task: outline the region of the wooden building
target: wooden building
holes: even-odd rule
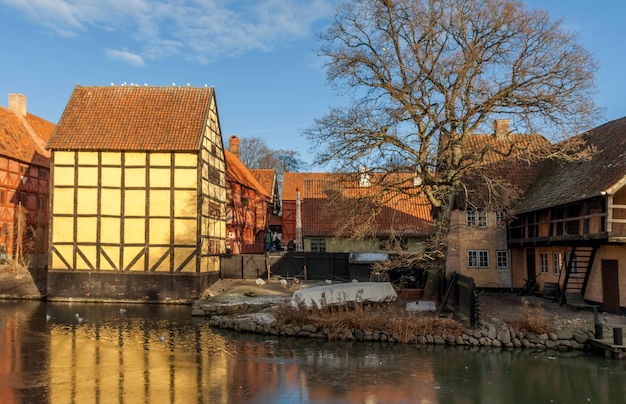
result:
[[[226,224],[226,167],[214,88],[125,86],[90,87],[76,86],[48,145],[51,152],[52,183],[50,264],[48,278],[48,297],[52,299],[68,298],[154,301],[187,300],[195,298],[219,276],[219,256],[225,252]]]
[[[284,175],[283,188],[283,240],[287,239],[295,249],[310,252],[373,252],[394,250],[419,251],[423,248],[425,240],[432,235],[433,227],[430,204],[420,192],[420,185],[414,186],[414,174],[398,174],[395,179],[408,184],[403,194],[383,190],[384,185],[378,181],[384,176],[378,176],[374,173],[349,175],[334,173],[293,173],[289,172]]]
[[[565,163],[549,161],[542,164],[537,178],[514,209],[515,219],[509,227],[508,244],[512,250],[513,278],[514,286],[521,287],[526,279],[536,279],[540,290],[545,291],[548,285],[558,285],[558,297],[561,303],[583,302],[598,304],[603,310],[613,313],[625,312],[626,304],[626,117],[604,124],[576,137],[595,150],[589,159]]]
[[[21,261],[33,267],[45,268],[47,261],[48,239],[48,231],[49,159],[49,152],[45,149],[45,145],[54,129],[54,124],[27,112],[27,97],[21,94],[8,94],[8,108],[0,107],[0,264],[11,262],[18,254]]]

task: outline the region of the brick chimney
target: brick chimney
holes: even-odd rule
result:
[[[8,109],[12,112],[21,117],[25,117],[27,113],[26,104],[27,99],[25,95],[17,93],[13,93],[8,95]]]
[[[240,158],[240,139],[235,135],[231,135],[229,139],[229,151],[234,154],[237,158]]]
[[[506,140],[509,138],[510,130],[509,126],[511,121],[508,119],[495,119],[494,122],[494,136],[499,140]]]

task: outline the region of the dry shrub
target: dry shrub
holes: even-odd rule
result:
[[[415,335],[461,335],[464,328],[462,324],[450,318],[441,318],[421,313],[407,312],[391,304],[369,304],[361,302],[349,304],[307,307],[300,302],[296,306],[286,303],[276,306],[273,312],[277,325],[289,325],[296,326],[313,325],[319,328],[327,330],[329,339],[337,339],[347,330],[376,331],[391,335],[396,334],[400,342],[407,343],[415,340]]]
[[[517,332],[541,334],[552,332],[552,327],[545,317],[544,313],[544,309],[541,303],[533,306],[528,299],[522,299],[522,307],[523,319],[519,320],[513,320],[508,322]]]

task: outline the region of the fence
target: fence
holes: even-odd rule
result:
[[[370,281],[370,263],[350,263],[349,253],[324,253],[302,252],[271,252],[266,255],[256,254],[226,255],[221,257],[221,277],[233,279],[254,279],[260,277],[265,279],[268,275],[268,268],[270,276],[278,276],[288,278],[295,277],[308,280],[323,280],[330,279],[334,281],[348,281],[352,280],[365,281]]]

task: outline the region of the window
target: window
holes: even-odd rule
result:
[[[574,276],[574,277],[578,276],[578,267],[575,254],[572,260],[572,253],[567,251],[566,256],[566,262],[571,266],[569,270],[570,276]]]
[[[472,210],[467,210],[466,213],[466,223],[468,227],[473,226],[475,225],[476,221],[476,212]]]
[[[311,239],[311,252],[326,252],[326,240],[324,239]]]
[[[0,189],[0,204],[2,204],[2,205],[6,203],[6,191],[4,189]]]
[[[473,226],[483,228],[487,227],[487,212],[480,210],[466,210],[466,224],[469,228]]]
[[[220,219],[221,217],[221,209],[219,204],[215,202],[211,201],[209,201],[208,210],[208,216],[215,219]]]
[[[504,250],[500,250],[496,252],[497,256],[497,268],[508,268],[508,251]]]
[[[467,264],[469,268],[489,268],[489,259],[488,250],[468,250],[467,259]]]
[[[546,252],[540,252],[540,273],[543,274],[547,274],[548,272],[548,253]]]
[[[506,225],[506,213],[503,211],[499,211],[495,213],[496,225],[501,226],[502,226]]]
[[[559,252],[553,252],[553,263],[554,275],[560,275],[562,266],[562,254]]]

